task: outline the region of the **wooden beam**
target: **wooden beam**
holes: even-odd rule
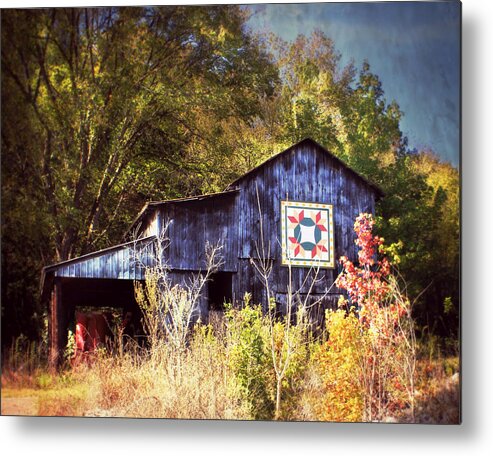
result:
[[[57,369],[60,365],[63,359],[63,351],[66,344],[66,331],[67,333],[66,323],[62,306],[62,286],[60,278],[55,278],[50,300],[49,313],[49,364],[51,369]]]

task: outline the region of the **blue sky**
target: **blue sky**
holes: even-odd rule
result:
[[[425,2],[276,4],[250,5],[254,13],[247,25],[255,31],[275,33],[285,40],[291,41],[299,34],[310,35],[313,30],[320,29],[333,39],[336,48],[342,55],[343,66],[352,59],[359,70],[365,58],[369,61],[372,71],[380,77],[387,101],[396,100],[404,114],[400,127],[408,138],[410,148],[431,148],[444,160],[458,166],[459,161],[460,97],[460,3],[453,1]]]

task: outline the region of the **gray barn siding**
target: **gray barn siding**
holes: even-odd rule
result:
[[[236,228],[235,215],[235,202],[236,194],[219,196],[204,201],[189,201],[166,205],[161,209],[162,227],[169,221],[168,231],[169,243],[166,260],[172,270],[189,270],[193,271],[204,270],[205,264],[205,249],[208,242],[214,245],[218,243],[222,245],[221,254],[223,261],[220,271],[236,272],[237,266],[237,246],[235,232]]]
[[[266,246],[270,245],[270,255],[274,264],[271,276],[273,293],[285,293],[288,287],[288,267],[281,266],[280,227],[280,203],[281,199],[332,204],[334,221],[334,243],[336,260],[343,255],[356,259],[353,228],[354,220],[360,212],[374,212],[375,192],[362,179],[350,172],[328,154],[320,151],[315,145],[304,144],[278,157],[239,181],[240,193],[237,201],[239,257],[243,267],[239,267],[237,281],[232,285],[235,296],[241,297],[247,291],[253,293],[254,300],[259,301],[263,300],[262,287],[253,269],[249,264],[249,258],[256,258],[255,242],[260,242],[260,229],[257,196],[257,187],[261,206],[264,237]],[[314,293],[324,293],[333,283],[338,273],[338,263],[335,269],[320,269],[319,276],[325,279],[315,287]],[[300,288],[309,268],[292,267],[292,284],[294,289]],[[332,288],[331,292],[338,293],[337,288]],[[308,283],[303,291],[307,291]]]

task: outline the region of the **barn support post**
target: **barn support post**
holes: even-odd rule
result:
[[[55,279],[50,297],[49,306],[49,364],[51,369],[56,369],[58,365],[59,352],[58,347],[58,331],[59,319],[58,304],[60,300],[60,286],[59,279]]]
[[[69,317],[69,313],[71,309],[65,308],[63,301],[61,278],[55,278],[50,300],[49,315],[49,364],[51,369],[55,370],[62,364],[64,350],[67,343],[67,336]]]

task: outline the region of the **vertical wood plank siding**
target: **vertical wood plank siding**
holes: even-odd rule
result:
[[[337,259],[344,254],[355,261],[356,257],[353,228],[354,220],[360,212],[374,213],[376,193],[374,189],[328,154],[321,150],[314,144],[304,144],[283,154],[246,176],[239,182],[240,192],[237,201],[237,229],[231,228],[231,235],[238,238],[238,272],[233,284],[233,291],[236,298],[241,298],[245,292],[252,292],[255,301],[261,302],[263,288],[249,260],[258,256],[254,243],[260,243],[260,219],[257,198],[257,188],[261,206],[263,228],[265,243],[270,249],[270,256],[274,264],[271,276],[273,293],[285,293],[288,286],[288,267],[281,266],[280,227],[280,200],[285,199],[296,201],[314,202],[333,205],[335,255]],[[324,278],[314,289],[313,293],[322,293],[331,287],[339,271],[337,263],[335,269],[320,269],[320,276]],[[300,288],[309,269],[292,267],[292,284],[295,289]],[[332,292],[337,293],[338,289],[332,288]]]
[[[357,251],[354,242],[353,223],[360,212],[374,213],[376,190],[313,142],[304,142],[242,177],[237,183],[240,192],[229,194],[219,194],[209,199],[174,202],[162,205],[158,211],[158,226],[162,228],[169,221],[168,235],[170,242],[165,259],[180,281],[188,272],[203,270],[205,265],[205,246],[207,242],[222,245],[223,264],[219,270],[233,272],[232,290],[234,299],[241,300],[245,292],[251,292],[256,303],[265,300],[264,288],[251,263],[261,255],[260,218],[262,222],[266,252],[273,262],[271,280],[273,293],[279,295],[286,292],[288,285],[288,268],[281,265],[281,238],[280,200],[314,202],[333,205],[335,259],[345,255],[356,261]],[[335,295],[340,292],[332,286],[340,268],[337,263],[335,269],[321,269],[318,276],[324,278],[314,288],[313,293],[323,293],[330,288]],[[296,289],[300,288],[309,269],[292,267],[292,286]],[[309,291],[307,283],[303,292]]]
[[[288,289],[288,268],[281,265],[281,200],[322,203],[333,205],[334,239],[336,265],[335,269],[322,269],[319,274],[324,278],[314,287],[313,294],[323,293],[333,285],[339,271],[338,260],[343,254],[356,261],[355,237],[353,231],[354,219],[362,212],[374,213],[378,190],[353,172],[313,141],[307,140],[282,153],[240,178],[232,185],[239,190],[220,193],[209,197],[169,202],[155,206],[154,211],[148,218],[142,233],[157,235],[169,221],[168,231],[169,245],[165,253],[167,262],[177,283],[183,282],[193,272],[203,270],[205,266],[205,247],[207,243],[222,245],[222,271],[232,272],[232,290],[234,299],[241,300],[245,292],[252,292],[254,301],[259,303],[265,300],[264,288],[251,263],[261,255],[255,245],[261,245],[260,226],[262,222],[265,246],[270,251],[268,255],[273,263],[271,286],[274,296],[282,296]],[[54,271],[55,277],[70,277],[143,280],[143,269],[132,260],[131,245],[125,244],[120,246],[77,259],[65,264],[60,264]],[[310,269],[292,267],[292,285],[296,290],[300,287]],[[207,297],[205,292],[201,302],[201,312],[207,312]],[[151,255],[142,256],[150,266]],[[332,287],[331,292],[337,295],[338,291]],[[302,292],[308,292],[308,283]],[[258,207],[259,199],[261,208],[261,216]]]
[[[171,269],[176,270],[189,270],[193,271],[204,270],[206,257],[205,252],[207,243],[214,245],[218,244],[222,246],[220,253],[223,264],[219,270],[233,272],[237,271],[237,245],[235,233],[237,222],[235,218],[235,202],[238,194],[231,194],[219,195],[213,198],[200,201],[189,201],[166,205],[161,210],[161,217],[165,225],[169,221],[168,231],[169,245],[166,259]]]

